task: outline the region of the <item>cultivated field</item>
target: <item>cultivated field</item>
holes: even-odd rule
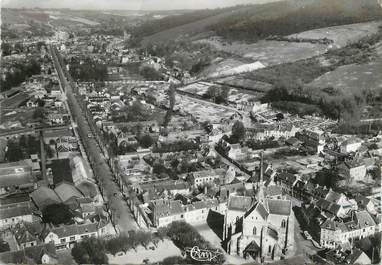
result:
[[[219,83],[225,84],[227,85],[245,89],[247,89],[258,92],[265,92],[272,88],[272,85],[268,83],[262,82],[256,80],[248,79],[243,76],[234,76],[230,77],[227,77],[216,80],[215,81]]]
[[[308,58],[325,53],[327,50],[327,45],[307,43],[298,43],[282,41],[272,41],[262,40],[255,43],[249,44],[238,42],[234,42],[231,44],[220,41],[215,38],[209,39],[200,40],[199,42],[207,43],[213,45],[216,49],[255,61],[259,61],[266,66],[296,61],[302,59]]]
[[[382,88],[382,41],[376,45],[376,51],[378,55],[376,59],[369,63],[365,64],[354,64],[342,66],[317,78],[310,83],[309,86],[315,88],[323,88],[331,86],[338,90],[355,92],[370,89],[377,91],[380,91]]]
[[[288,37],[298,38],[315,39],[321,39],[326,38],[334,41],[333,47],[338,48],[342,47],[349,43],[355,42],[368,35],[374,34],[378,32],[378,27],[382,25],[382,21],[378,21],[374,22],[359,23],[347,25],[338,26],[316,29],[295,34],[289,35]]]

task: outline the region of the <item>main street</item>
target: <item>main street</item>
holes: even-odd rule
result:
[[[111,211],[112,218],[118,232],[125,232],[137,229],[137,226],[129,208],[122,196],[119,196],[120,192],[119,188],[113,180],[113,175],[105,159],[102,155],[102,151],[95,139],[95,137],[81,109],[73,92],[73,88],[65,76],[61,65],[59,62],[59,55],[56,49],[52,45],[51,50],[54,63],[56,69],[61,83],[65,90],[69,105],[69,110],[72,116],[75,120],[77,124],[80,137],[88,157],[99,186],[105,200],[108,204],[109,208]]]

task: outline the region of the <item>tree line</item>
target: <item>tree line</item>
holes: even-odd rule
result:
[[[40,64],[37,60],[33,59],[29,61],[22,63],[17,63],[11,67],[13,71],[10,71],[5,74],[5,78],[0,80],[1,93],[8,90],[19,85],[33,75],[37,75],[41,73],[41,69]]]
[[[285,3],[277,3],[277,7],[272,10],[272,3],[264,7],[264,14],[270,13],[268,17],[259,18],[256,14],[257,8],[250,8],[245,12],[225,17],[215,24],[207,27],[219,35],[229,40],[239,40],[249,42],[254,42],[272,36],[277,35],[286,36],[291,34],[319,28],[363,22],[372,21],[381,18],[382,14],[381,8],[376,1],[368,1],[360,2],[356,0],[339,0],[334,2],[330,0],[321,0],[319,1],[313,1],[297,8],[291,4]],[[283,13],[278,14],[273,10],[283,10]]]

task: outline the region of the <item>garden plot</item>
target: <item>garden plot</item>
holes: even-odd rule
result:
[[[313,88],[319,88],[332,87],[338,90],[340,90],[346,93],[353,92],[351,93],[356,93],[363,90],[370,89],[377,91],[382,89],[382,59],[366,64],[354,64],[342,66],[317,78],[308,85]]]

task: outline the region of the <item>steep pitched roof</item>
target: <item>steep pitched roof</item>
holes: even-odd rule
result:
[[[362,228],[370,226],[375,226],[376,224],[374,220],[371,216],[366,210],[362,210],[362,211],[355,212],[355,216],[354,216],[356,221],[360,228]]]
[[[230,196],[229,199],[227,208],[231,210],[247,211],[251,206],[253,202],[253,200],[251,197],[245,196],[239,196],[233,195],[235,196]]]
[[[161,200],[156,200],[151,202],[150,204],[157,217],[172,216],[170,215],[178,214],[184,212],[184,210],[182,206],[181,201],[177,200],[169,200],[159,199]]]
[[[32,215],[32,210],[30,206],[29,205],[27,206],[18,206],[0,209],[0,219],[5,219],[15,217],[28,215]]]
[[[63,182],[56,186],[56,188],[54,190],[57,194],[60,199],[64,202],[68,200],[73,197],[78,198],[84,197],[83,196],[80,191],[73,186],[73,185]]]
[[[47,230],[43,232],[43,237],[45,237],[51,232],[55,234],[60,238],[67,237],[75,235],[80,235],[90,233],[97,232],[97,224],[95,223],[89,223],[87,224],[82,224],[64,225],[59,227],[47,228]]]
[[[326,198],[325,198],[327,201],[332,202],[338,203],[338,202],[340,199],[342,195],[341,193],[336,192],[332,190],[330,190],[326,196]]]
[[[269,196],[275,196],[282,195],[282,188],[281,186],[273,185],[271,186],[269,186],[265,188],[264,193],[265,191],[265,195],[266,197]]]
[[[14,234],[16,240],[19,244],[24,243],[30,242],[38,240],[38,236],[42,231],[43,227],[42,226],[39,222],[27,223],[29,222],[21,222],[23,223],[18,223],[12,230]]]
[[[292,205],[290,200],[269,200],[268,198],[267,203],[267,204],[269,211],[270,214],[284,215],[288,215],[288,217],[291,213],[291,209]]]
[[[0,253],[0,261],[1,261],[6,264],[26,264],[30,263],[41,264],[41,259],[43,255],[43,254],[47,254],[52,257],[57,258],[56,252],[56,248],[53,242],[49,243],[25,248],[21,250],[13,251],[11,251]]]
[[[56,204],[61,203],[61,200],[53,190],[47,187],[41,186],[33,192],[30,195],[32,199],[39,209],[41,210],[47,206],[52,204]]]

